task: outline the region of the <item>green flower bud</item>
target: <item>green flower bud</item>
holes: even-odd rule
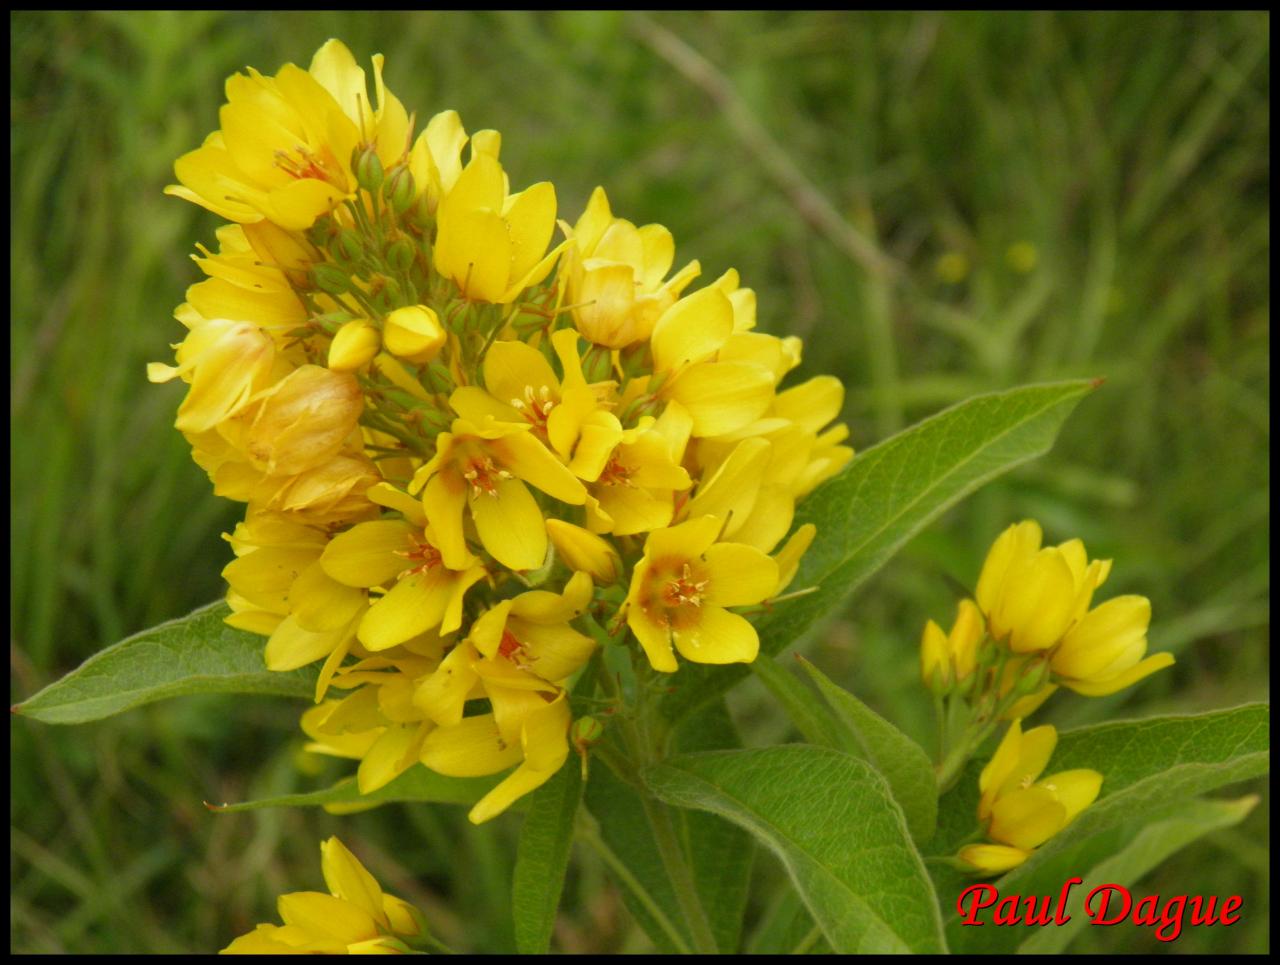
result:
[[[404,214],[414,202],[416,187],[411,173],[405,165],[398,165],[392,171],[383,188],[384,196],[394,212],[398,215]]]
[[[384,313],[390,312],[403,304],[406,299],[402,286],[393,278],[381,275],[376,277],[372,292],[376,292],[374,302]]]
[[[387,264],[394,270],[400,272],[407,271],[413,263],[415,256],[415,247],[409,238],[402,236],[389,245],[386,252]]]
[[[352,158],[352,168],[360,187],[372,194],[376,194],[383,184],[385,175],[382,163],[373,145],[367,145],[362,148],[358,147],[354,150]]]
[[[604,726],[595,717],[586,716],[574,721],[571,730],[571,740],[574,746],[582,750],[598,742],[604,735]]]
[[[339,267],[326,263],[322,263],[312,266],[311,273],[313,287],[334,295],[343,294],[350,290],[351,281],[349,275]]]
[[[358,233],[349,228],[343,228],[339,235],[337,246],[344,257],[351,262],[359,262],[364,258],[365,254],[364,242]]]

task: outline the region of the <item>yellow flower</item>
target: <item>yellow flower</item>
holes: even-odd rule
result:
[[[1106,578],[1110,570],[1110,561],[1088,561],[1082,542],[1073,540],[1056,547],[1041,548],[1042,531],[1035,521],[1024,521],[1008,528],[994,543],[986,558],[977,586],[977,603],[987,617],[990,633],[996,641],[1006,642],[1014,653],[1023,653],[1046,650],[1056,645],[1072,625],[1088,608],[1093,592]]]
[[[556,196],[552,184],[542,182],[514,195],[508,195],[506,176],[495,156],[477,152],[473,143],[472,158],[438,208],[438,235],[434,247],[435,269],[454,282],[462,296],[470,300],[504,304],[513,301],[523,290],[545,279],[562,249],[558,247],[543,257],[555,227]]]
[[[176,425],[182,432],[197,433],[209,430],[244,409],[256,393],[268,386],[275,359],[275,347],[270,337],[253,324],[219,319],[205,323],[192,330],[177,348],[177,367],[150,362],[147,376],[153,382],[165,382],[180,376],[192,386],[178,411]]]
[[[638,228],[629,221],[613,217],[604,189],[597,186],[575,228],[564,230],[574,243],[562,267],[577,330],[594,343],[618,350],[648,338],[659,316],[677,299],[683,289],[701,272],[695,260],[666,282],[662,282],[674,259],[674,242],[668,229],[655,223]]]
[[[222,950],[222,954],[396,954],[410,951],[401,939],[421,937],[426,932],[421,914],[404,900],[383,892],[377,881],[339,839],[332,837],[321,844],[322,869],[328,892],[297,892],[279,897],[278,910],[284,925],[260,924],[251,932],[236,939]]]
[[[1052,669],[1063,685],[1083,695],[1098,696],[1110,694],[1129,686],[1149,675],[1174,663],[1173,654],[1159,653],[1143,658],[1147,648],[1146,634],[1150,619],[1150,602],[1146,597],[1128,595],[1114,598],[1089,611],[1065,636],[1051,658]]]
[[[725,608],[759,603],[774,593],[779,582],[777,562],[755,548],[740,544],[715,542],[723,523],[717,517],[705,516],[648,534],[642,559],[635,567],[627,600],[627,623],[657,671],[674,672],[677,668],[672,645],[689,661],[717,664],[754,661],[760,645],[756,631],[747,619]]]
[[[1155,654],[1143,660],[1147,647],[1146,634],[1150,619],[1150,603],[1144,596],[1122,596],[1090,609],[1093,592],[1107,579],[1112,561],[1089,561],[1082,541],[1075,539],[1054,547],[1041,548],[1041,528],[1033,521],[1024,521],[1008,528],[991,547],[979,578],[976,601],[985,614],[992,638],[1006,643],[1015,654],[1047,652],[1055,679],[1079,693],[1093,696],[1113,693],[1174,662],[1171,654]]]
[[[734,312],[732,303],[719,287],[713,285],[683,297],[666,310],[655,323],[650,341],[656,375],[662,379],[658,394],[661,399],[678,401],[692,417],[692,435],[696,437],[725,435],[750,424],[767,410],[773,397],[774,379],[768,369],[751,361],[717,361],[715,357],[728,341],[734,330]]]
[[[1094,770],[1082,769],[1060,772],[1037,781],[1051,757],[1057,741],[1056,729],[1047,725],[1022,733],[1021,720],[1014,720],[993,756],[980,774],[978,817],[993,844],[971,845],[961,849],[957,857],[976,871],[986,874],[1001,873],[1024,862],[1033,850],[1063,829],[1097,798],[1103,776]]]
[[[439,434],[436,455],[416,472],[411,488],[421,492],[426,515],[433,527],[445,565],[455,569],[463,566],[468,554],[463,528],[463,509],[468,507],[483,547],[501,564],[517,571],[541,567],[546,553],[547,539],[541,510],[526,486],[526,482],[564,502],[579,505],[587,498],[581,483],[528,431],[529,426],[489,421],[482,428],[464,419],[457,419],[451,431]]]
[[[688,472],[679,464],[688,432],[688,416],[674,402],[656,423],[648,422],[621,433],[617,445],[609,451],[602,467],[590,485],[587,503],[587,524],[592,531],[622,536],[647,532],[667,526],[672,520],[675,510],[675,492],[689,489],[692,484]]]
[[[453,567],[444,560],[439,541],[420,509],[410,502],[409,519],[381,519],[362,523],[334,537],[325,548],[319,562],[326,575],[345,587],[373,588],[394,582],[394,586],[372,604],[359,624],[358,636],[362,644],[371,651],[384,650],[438,627],[440,633],[449,634],[461,626],[463,600],[468,589],[485,576],[485,569],[475,557],[466,552]]]
[[[332,39],[317,52],[308,72],[288,63],[272,78],[249,68],[249,75],[235,74],[226,82],[227,103],[220,111],[221,128],[208,136],[201,148],[182,156],[174,166],[180,185],[169,186],[165,192],[201,205],[235,222],[252,223],[267,219],[286,231],[302,231],[355,191],[355,180],[350,168],[351,155],[364,136],[371,138],[384,165],[391,165],[406,152],[409,130],[403,105],[383,88],[381,55],[373,58],[379,108],[370,111],[365,76],[344,44]]]

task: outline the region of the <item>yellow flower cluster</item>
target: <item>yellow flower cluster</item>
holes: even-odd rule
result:
[[[1109,576],[1111,560],[1090,560],[1079,538],[1043,549],[1041,526],[1032,520],[1012,525],[999,536],[988,553],[977,584],[976,600],[962,600],[950,634],[929,620],[921,641],[921,671],[925,684],[937,692],[972,691],[976,696],[988,688],[1000,699],[1024,692],[1003,714],[1006,718],[1027,716],[1061,685],[1088,697],[1115,693],[1174,663],[1171,653],[1146,654],[1151,610],[1147,597],[1122,595],[1091,608],[1093,593]]]
[[[1063,771],[1037,781],[1054,751],[1057,741],[1056,729],[1048,724],[1023,733],[1020,720],[1014,720],[994,755],[980,774],[978,817],[992,843],[967,845],[959,850],[958,859],[972,869],[985,874],[1002,873],[1024,862],[1034,850],[1072,821],[1098,797],[1103,775],[1088,769]]]
[[[416,940],[426,937],[426,930],[419,911],[401,899],[383,892],[378,882],[337,837],[331,837],[321,845],[322,871],[329,892],[298,892],[279,896],[278,909],[283,925],[260,924],[251,932],[235,939],[220,954],[397,954],[411,951],[403,939]]]
[[[800,360],[800,341],[756,332],[755,297],[732,270],[704,287],[685,292],[701,272],[696,261],[675,272],[671,232],[617,218],[600,188],[574,224],[558,221],[555,189],[546,181],[512,193],[496,130],[467,134],[455,112],[437,113],[416,136],[414,119],[383,84],[381,56],[373,58],[375,99],[350,50],[329,40],[305,70],[287,64],[272,78],[251,70],[228,79],[220,129],[175,164],[179,185],[167,189],[234,222],[218,230],[219,249],[194,259],[206,275],[175,314],[188,330],[173,366],[151,365],[155,382],[178,378],[190,385],[176,421],[219,495],[248,504],[244,519],[228,537],[236,557],[225,569],[232,625],[267,636],[266,665],[281,672],[322,661],[314,707],[302,719],[313,749],[360,760],[358,785],[367,794],[419,762],[444,775],[485,776],[517,767],[470,812],[476,823],[494,816],[555,773],[569,755],[570,687],[603,638],[631,632],[656,671],[676,671],[677,657],[713,664],[754,660],[760,641],[739,608],[760,605],[786,588],[814,534],[812,525],[792,530],[795,503],[851,459],[841,424],[842,386],[830,376],[779,388]]]

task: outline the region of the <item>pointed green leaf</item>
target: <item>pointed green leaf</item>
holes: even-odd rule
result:
[[[808,743],[840,749],[856,754],[851,742],[836,722],[830,708],[794,675],[773,658],[760,657],[750,664],[751,671],[766,687],[783,708],[792,722]]]
[[[709,810],[745,828],[776,853],[835,952],[938,952],[945,949],[938,906],[925,868],[909,837],[902,815],[883,779],[867,763],[832,749],[803,744],[758,749],[714,752],[675,757],[645,769],[643,779],[658,797],[672,806]]]
[[[237,693],[312,698],[318,669],[312,667],[284,673],[268,671],[263,661],[264,637],[233,628],[223,622],[230,611],[225,603],[220,601],[130,637],[90,657],[81,666],[13,708],[14,712],[46,723],[73,724],[102,719],[157,700],[196,693]]]
[[[822,619],[836,614],[844,597],[881,566],[926,524],[978,487],[1014,467],[1048,451],[1066,417],[1095,383],[1075,381],[1034,385],[976,397],[937,414],[859,454],[844,473],[826,483],[797,507],[796,524],[813,522],[818,534],[803,560],[792,588],[817,587],[816,592],[779,604],[757,621],[763,655],[776,655],[804,635]],[[685,664],[675,678],[676,691],[664,701],[664,715],[676,721],[709,698],[729,688],[749,671],[739,666],[707,667]]]
[[[354,777],[345,778],[324,789],[230,804],[208,806],[217,813],[232,813],[278,807],[322,807],[334,813],[349,813],[393,802],[421,802],[472,805],[497,785],[504,775],[469,778],[446,777],[421,766],[415,766],[376,791],[361,796]]]
[[[517,950],[523,954],[547,954],[561,897],[573,839],[574,824],[582,794],[580,761],[572,755],[556,774],[531,795],[518,844],[512,887],[512,902]]]
[[[843,749],[865,759],[885,777],[904,814],[913,838],[917,842],[929,840],[935,829],[938,799],[936,774],[928,756],[918,744],[847,691],[835,684],[813,664],[801,657],[799,661],[816,685],[838,720],[852,739]]]

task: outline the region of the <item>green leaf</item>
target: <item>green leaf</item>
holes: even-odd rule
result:
[[[587,807],[597,820],[604,841],[628,870],[634,882],[621,881],[623,899],[632,915],[661,952],[689,950],[693,944],[685,924],[684,913],[671,886],[638,791],[617,776],[601,762],[593,762],[585,795]],[[713,814],[697,812],[677,812],[674,816],[678,834],[689,857],[699,897],[720,951],[730,954],[737,951],[755,851],[754,840],[739,827]],[[688,751],[737,746],[740,742],[722,699],[702,709],[679,728],[674,739],[679,750]],[[637,887],[645,892],[643,898],[635,893]]]
[[[750,669],[778,701],[806,741],[812,744],[840,749],[856,754],[848,734],[842,732],[831,711],[814,693],[775,659],[760,657],[751,663]]]
[[[656,795],[671,806],[709,810],[747,829],[779,856],[811,913],[836,952],[939,952],[945,948],[938,905],[921,859],[911,843],[902,815],[883,779],[866,763],[834,749],[803,745],[788,745],[761,749],[713,752],[675,757],[645,769],[642,777]]]
[[[73,724],[101,719],[161,699],[197,693],[238,693],[309,698],[313,697],[317,670],[311,667],[289,672],[268,672],[263,660],[264,638],[229,626],[222,621],[230,609],[221,601],[198,609],[192,613],[136,634],[90,657],[78,668],[13,708],[14,712],[46,723]]]
[[[518,843],[512,886],[512,900],[517,950],[523,954],[548,954],[557,910],[560,902],[573,839],[574,824],[582,794],[580,761],[572,755],[556,774],[532,794]]]
[[[913,838],[917,842],[929,840],[935,830],[938,800],[937,781],[933,766],[923,748],[865,705],[852,694],[834,683],[813,664],[801,657],[799,661],[814,682],[850,738],[845,750],[868,761],[884,776],[903,812]]]
[[[762,655],[775,655],[810,631],[821,618],[835,615],[844,596],[874,572],[923,527],[963,497],[1004,472],[1049,450],[1067,414],[1095,384],[1085,380],[1034,385],[972,398],[931,417],[859,454],[844,473],[826,483],[798,506],[796,524],[816,523],[818,533],[802,563],[793,588],[816,586],[818,591],[777,605],[757,621]],[[664,700],[664,715],[676,721],[706,700],[727,689],[749,672],[742,666],[707,667],[685,664],[673,680],[677,691]]]
[[[344,778],[330,787],[314,791],[273,797],[238,803],[208,806],[217,813],[232,813],[278,807],[304,807],[321,806],[336,813],[345,813],[393,802],[421,802],[472,805],[492,789],[506,775],[495,775],[473,778],[445,777],[418,764],[381,788],[366,795],[360,795],[355,777]],[[519,809],[520,801],[512,809]]]
[[[1128,835],[1119,850],[1110,851],[1086,872],[1084,865],[1076,864],[1074,870],[1057,876],[1050,885],[1043,875],[1030,889],[1030,894],[1051,894],[1061,889],[1063,882],[1074,876],[1082,877],[1084,882],[1071,890],[1065,909],[1071,920],[1061,926],[1037,929],[1017,947],[1019,952],[1042,954],[1060,953],[1088,922],[1083,908],[1085,897],[1096,887],[1105,883],[1113,883],[1132,888],[1143,876],[1179,850],[1208,833],[1236,825],[1246,817],[1259,800],[1255,794],[1233,801],[1199,800],[1178,806],[1173,816],[1149,822],[1134,834]],[[1048,891],[1041,888],[1039,881],[1044,881]],[[982,950],[990,951],[984,941]]]

